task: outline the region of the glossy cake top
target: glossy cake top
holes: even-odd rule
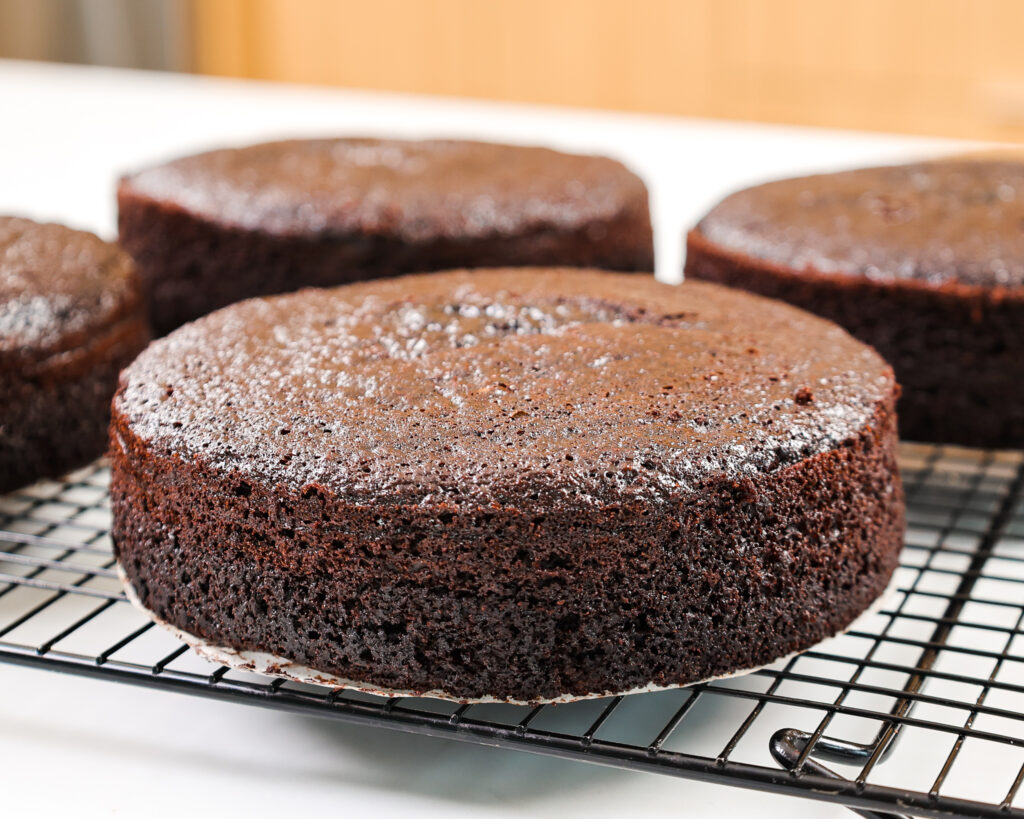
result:
[[[895,387],[891,370],[875,352],[830,323],[783,304],[702,282],[673,286],[634,276],[593,271],[509,269],[411,276],[243,302],[215,312],[152,344],[124,373],[115,405],[115,427],[156,453],[200,462],[223,474],[300,492],[318,488],[375,503],[460,504],[589,504],[682,497],[711,475],[741,480],[837,447],[864,430],[881,403],[892,401]]]
[[[107,329],[138,306],[140,299],[137,280],[130,258],[115,245],[104,241],[91,233],[75,230],[56,224],[42,224],[21,218],[0,216],[0,358],[34,358],[68,350],[82,343],[93,333]]]
[[[612,219],[625,208],[647,209],[647,192],[641,180],[616,161],[603,157],[570,155],[543,148],[511,146],[469,141],[411,141],[354,138],[283,141],[214,151],[180,159],[136,173],[122,180],[121,196],[143,196],[221,224],[286,236],[348,234],[385,235],[411,242],[448,238],[458,239],[556,229],[572,229]]]
[[[864,276],[877,281],[916,280],[933,284],[959,282],[970,285],[1024,287],[1024,163],[1004,160],[961,159],[865,169],[777,181],[741,191],[726,198],[701,221],[697,230],[708,240],[732,252],[798,270]]]

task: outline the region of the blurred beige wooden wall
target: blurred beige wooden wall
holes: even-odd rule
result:
[[[193,65],[188,41],[192,31],[189,0],[0,0],[0,58],[43,60],[137,68],[173,70],[187,70]]]
[[[1012,140],[1024,139],[1024,0],[191,0],[193,67],[204,73],[426,93],[679,114]]]

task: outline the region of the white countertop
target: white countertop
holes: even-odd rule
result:
[[[218,816],[307,816],[319,814],[383,817],[670,816],[848,817],[844,808],[660,776],[625,772],[467,744],[352,726],[0,664],[0,802],[4,816],[44,815],[178,817],[210,812]],[[660,278],[671,281],[680,277],[683,232],[719,197],[734,188],[778,176],[919,157],[972,146],[946,141],[293,87],[158,74],[0,61],[0,211],[63,222],[113,237],[115,230],[114,184],[119,174],[140,165],[206,148],[286,136],[353,133],[473,137],[606,153],[619,157],[644,177],[652,193]]]

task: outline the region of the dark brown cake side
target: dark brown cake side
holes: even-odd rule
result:
[[[526,701],[673,685],[756,666],[808,647],[847,625],[883,591],[896,564],[903,528],[902,495],[896,465],[895,383],[878,355],[827,323],[780,304],[699,283],[674,288],[651,280],[593,272],[508,270],[424,276],[247,302],[202,319],[152,346],[123,376],[112,424],[114,543],[119,562],[142,603],[160,618],[213,644],[270,652],[331,674],[390,688]]]
[[[991,447],[1024,447],[1024,384],[1016,376],[1024,341],[1024,164],[969,160],[869,169],[772,183],[735,194],[713,209],[687,237],[686,276],[736,287],[783,300],[835,321],[890,360],[904,390],[899,404],[900,434],[909,439]]]
[[[134,258],[147,284],[154,327],[160,334],[226,304],[249,297],[412,272],[462,267],[558,265],[652,272],[654,263],[647,192],[641,180],[619,163],[603,157],[569,155],[545,149],[470,142],[339,139],[278,142],[188,157],[126,177],[118,189],[120,240]]]
[[[138,280],[128,255],[93,235],[52,224],[41,224],[13,217],[0,217],[0,397],[0,492],[80,466],[101,455],[106,446],[110,403],[120,370],[145,346],[148,336]]]

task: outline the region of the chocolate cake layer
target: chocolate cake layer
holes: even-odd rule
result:
[[[118,190],[120,241],[134,257],[147,286],[154,326],[160,334],[223,305],[249,297],[418,271],[505,265],[565,265],[631,271],[653,271],[653,246],[646,188],[641,180],[616,161],[603,157],[570,155],[546,149],[460,141],[410,141],[367,139],[319,139],[278,142],[191,156],[129,175]]]
[[[952,160],[830,174],[775,182],[735,193],[711,210],[688,236],[686,276],[731,285],[786,301],[832,319],[875,348],[893,364],[904,391],[899,406],[901,434],[911,439],[993,447],[1024,447],[1024,383],[1017,377],[1024,341],[1024,164],[1010,161]]]
[[[135,357],[149,339],[138,280],[128,255],[93,235],[54,224],[42,224],[15,217],[0,217],[0,397],[0,491],[5,491],[46,476],[54,476],[98,457],[106,446],[110,403],[120,369]]]
[[[243,302],[196,321],[152,345],[122,376],[111,423],[115,553],[141,603],[162,620],[218,646],[264,651],[340,677],[390,688],[526,701],[681,684],[770,662],[836,633],[880,595],[896,564],[903,528],[903,498],[896,465],[895,382],[880,356],[835,326],[786,305],[706,284],[664,285],[647,278],[591,271],[510,269],[421,275]]]

